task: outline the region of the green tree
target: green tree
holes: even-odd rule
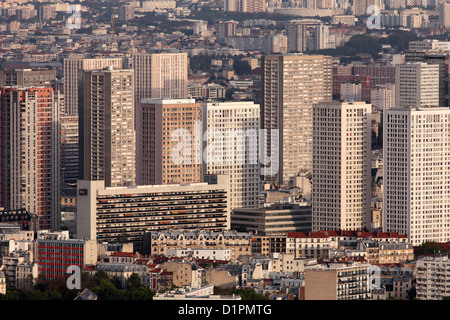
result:
[[[98,297],[99,300],[123,300],[123,296],[122,291],[116,288],[109,280],[103,279],[102,278],[99,285],[91,289]]]
[[[237,60],[236,59],[233,63],[233,68],[237,75],[244,75],[251,74],[251,67],[247,61]]]
[[[126,285],[126,289],[131,291],[137,289],[141,286],[141,280],[139,276],[135,273],[132,273],[130,277],[127,280]]]
[[[108,281],[110,280],[109,277],[106,272],[102,270],[98,270],[95,274],[93,278],[93,286],[98,286],[103,280]]]
[[[117,239],[117,243],[127,243],[128,241],[128,237],[127,233],[124,232],[120,234]]]
[[[424,255],[437,254],[441,253],[446,252],[446,247],[442,244],[440,244],[434,241],[429,241],[421,244],[417,249],[417,254],[420,255]]]

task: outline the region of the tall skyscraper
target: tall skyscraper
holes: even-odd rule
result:
[[[59,207],[60,164],[59,153],[60,140],[58,123],[60,114],[59,100],[53,89],[49,87],[33,87],[13,86],[13,87],[0,87],[0,207],[10,210],[19,209],[25,209],[38,215],[39,219],[39,228],[44,229],[58,229],[60,224]]]
[[[392,108],[396,106],[395,99],[395,85],[391,84],[384,85],[378,86],[371,90],[371,103],[374,111],[379,111],[388,109]]]
[[[270,176],[266,175],[265,180],[271,181],[279,185],[289,185],[301,170],[312,171],[312,105],[319,102],[332,100],[332,57],[317,55],[287,54],[285,55],[273,55],[263,56],[261,61],[262,75],[261,126],[265,131],[267,148],[261,157],[264,159],[277,157],[278,167],[277,173]],[[266,164],[270,162],[266,160],[262,161]]]
[[[321,24],[316,26],[315,35],[315,50],[318,50],[327,49],[331,46],[329,44],[330,40],[329,31],[329,26]]]
[[[439,106],[439,65],[435,64],[419,63],[408,63],[396,65],[395,77],[396,99],[396,104],[400,107],[412,107],[435,106]]]
[[[120,57],[118,58],[110,57],[106,58],[102,57],[93,58],[77,57],[71,57],[64,60],[63,64],[64,80],[65,109],[64,113],[67,115],[78,115],[78,78],[80,70],[93,70],[102,69],[111,66],[115,69],[120,69],[123,67],[124,59]]]
[[[442,27],[446,28],[450,27],[450,3],[446,2],[439,4],[439,21]]]
[[[313,171],[312,198],[313,218],[312,223],[313,231],[324,230],[360,230],[365,227],[370,227],[371,202],[371,105],[364,102],[324,102],[313,105]]]
[[[446,242],[450,241],[450,138],[450,109],[439,107],[421,108],[413,107],[411,108],[393,108],[385,111],[383,126],[383,230],[397,232],[406,233],[410,242],[414,245],[419,245],[426,241]]]
[[[143,185],[193,183],[202,181],[202,144],[201,105],[193,99],[142,99],[142,124],[136,135],[141,137],[141,143],[137,143],[137,185]]]
[[[135,75],[135,99],[136,103],[140,103],[141,99],[149,98],[156,99],[187,99],[188,69],[188,57],[186,52],[170,51],[162,52],[133,54],[132,59],[132,65]]]
[[[238,24],[238,21],[229,20],[227,21],[221,21],[216,24],[216,35],[217,41],[224,43],[226,40],[226,38],[233,37],[235,37]]]
[[[287,48],[288,52],[302,52],[306,51],[306,33],[308,25],[300,21],[294,21],[286,25],[287,35]]]
[[[79,175],[79,154],[78,156],[79,148],[78,142],[79,134],[79,129],[78,116],[72,116],[64,115],[60,117],[61,139],[61,174],[62,180],[67,184],[74,185],[78,179]]]
[[[134,118],[134,90],[133,69],[123,69],[115,70],[110,67],[103,70],[81,71],[80,78],[80,92],[79,101],[80,105],[79,116],[79,154],[80,180],[104,180],[106,186],[121,186],[134,185],[136,176],[135,171],[135,145]]]
[[[243,102],[221,102],[206,103],[202,104],[203,132],[207,135],[204,139],[205,145],[203,149],[206,154],[204,158],[204,173],[212,175],[224,174],[230,176],[230,202],[231,210],[238,208],[246,208],[259,207],[259,192],[261,191],[259,155],[258,150],[258,141],[260,122],[260,106],[252,102],[241,101]]]

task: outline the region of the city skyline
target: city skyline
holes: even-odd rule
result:
[[[0,300],[153,300],[157,308],[165,299],[177,306],[166,310],[166,314],[208,316],[279,316],[288,309],[275,308],[275,301],[352,300],[446,300],[450,298],[448,261],[450,246],[450,3],[444,1],[400,0],[252,0],[180,1],[171,0],[51,2],[6,0],[0,4],[0,250]],[[261,300],[261,304],[238,307],[242,300]],[[188,300],[206,304],[196,310]],[[221,307],[210,308],[212,300]]]

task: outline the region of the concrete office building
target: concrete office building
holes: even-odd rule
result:
[[[312,227],[313,231],[324,230],[359,230],[370,226],[371,202],[371,105],[364,102],[322,102],[313,106],[313,169],[312,200],[313,214]]]
[[[87,180],[104,180],[106,186],[115,186],[134,185],[136,177],[135,170],[135,133],[133,129],[134,123],[134,87],[133,70],[127,69],[116,70],[111,67],[104,70],[81,71],[80,80],[80,95],[79,100],[80,104],[79,123],[79,170],[80,179]]]
[[[426,241],[446,242],[450,241],[450,216],[449,212],[450,204],[450,154],[449,135],[450,109],[436,107],[434,108],[392,108],[385,112],[383,123],[383,147],[383,230],[408,234],[408,241],[417,246]]]
[[[86,265],[94,265],[97,261],[97,241],[93,240],[88,240],[72,239],[68,240],[46,239],[38,239],[36,246],[36,259],[38,266],[38,274],[46,279],[50,280],[58,278],[70,276],[67,270],[69,266],[76,266],[81,268]]]
[[[81,239],[97,239],[101,241],[113,242],[117,240],[119,236],[126,234],[129,241],[133,243],[134,250],[139,251],[143,250],[143,237],[145,232],[175,229],[202,229],[220,231],[228,230],[230,226],[229,193],[229,176],[217,176],[217,184],[202,183],[121,187],[105,187],[104,181],[95,181],[79,180],[77,184],[77,237]]]
[[[288,232],[307,232],[311,231],[312,209],[310,204],[300,202],[298,203],[275,203],[268,207],[252,208],[243,208],[235,209],[231,215],[231,224],[233,228],[240,229],[244,229],[259,234],[271,235],[287,233]]]
[[[262,72],[261,125],[266,134],[264,155],[261,156],[266,167],[270,164],[269,157],[279,170],[263,172],[265,180],[274,182],[278,185],[290,185],[292,181],[302,170],[312,171],[312,107],[315,103],[332,100],[332,57],[317,55],[287,54],[285,55],[271,55],[263,56],[261,63]]]

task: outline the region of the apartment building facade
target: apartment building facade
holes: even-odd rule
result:
[[[205,249],[224,249],[229,250],[230,259],[236,259],[240,256],[251,255],[251,234],[243,232],[227,231],[218,232],[203,230],[174,230],[168,231],[152,232],[145,236],[149,239],[146,243],[150,244],[144,252],[153,255],[165,255],[168,249],[186,248]]]
[[[422,62],[409,62],[411,63],[400,64],[396,65],[395,76],[396,97],[395,100],[398,107],[422,107],[439,106],[439,98],[440,86],[439,81],[440,77],[439,72],[439,65],[435,64],[430,64]]]
[[[134,186],[130,187],[105,187],[104,181],[95,181],[79,180],[77,184],[77,237],[84,239],[98,239],[102,241],[113,242],[123,235],[127,236],[128,241],[133,242],[133,249],[139,252],[143,251],[143,237],[145,232],[173,229],[191,229],[202,228],[208,230],[221,231],[230,229],[229,190],[229,176],[217,176],[217,184],[199,183],[185,184]]]
[[[313,118],[312,107],[315,103],[332,100],[332,58],[327,56],[294,54],[286,54],[284,55],[268,55],[261,58],[262,77],[261,82],[262,91],[261,102],[261,128],[265,130],[264,153],[262,157],[264,165],[263,169],[273,162],[269,171],[263,171],[263,176],[266,181],[270,181],[280,186],[292,184],[292,179],[296,177],[301,170],[312,171],[312,150]]]
[[[450,294],[450,261],[447,256],[437,256],[433,257],[422,257],[417,260],[416,269],[416,297],[420,300],[440,300],[444,297],[448,297]]]
[[[129,69],[123,69],[115,70],[112,66],[102,70],[82,71],[80,75],[80,94],[79,101],[80,105],[79,116],[79,178],[85,180],[104,180],[106,186],[119,186],[134,185],[136,181],[135,158],[134,105],[134,78],[133,71]]]
[[[312,203],[312,231],[327,230],[359,230],[370,227],[371,205],[371,133],[372,126],[371,121],[371,105],[364,102],[321,102],[313,106],[313,164]]]
[[[137,137],[140,137],[137,146],[137,184],[141,185],[190,183],[202,182],[202,163],[203,159],[202,144],[202,122],[201,105],[193,99],[141,99],[142,116],[139,120],[141,123],[137,130]]]
[[[396,232],[407,234],[410,242],[414,245],[419,245],[426,241],[447,242],[450,238],[448,227],[450,223],[450,217],[448,213],[450,194],[448,173],[450,169],[449,130],[450,111],[446,108],[435,108],[395,108],[387,110],[384,117],[383,134],[384,139],[383,158],[383,231]]]
[[[38,266],[38,274],[49,280],[62,277],[67,277],[72,274],[67,271],[70,266],[76,266],[81,269],[83,266],[96,263],[97,259],[97,242],[94,240],[85,240],[75,239],[67,240],[45,239],[37,239],[37,246],[36,259]]]
[[[365,263],[348,262],[346,263],[334,263],[324,264],[317,267],[309,268],[305,270],[305,300],[369,300],[371,296],[371,284],[370,265]]]
[[[138,105],[142,99],[152,98],[150,99],[184,99],[188,98],[187,94],[188,76],[188,56],[186,52],[172,51],[159,51],[161,52],[137,53],[132,55],[132,66],[135,73],[135,100]]]
[[[230,202],[231,210],[239,208],[253,208],[259,206],[259,193],[262,187],[260,177],[259,142],[260,110],[259,105],[252,102],[244,101],[240,102],[218,102],[202,104],[202,113],[204,145],[203,150],[203,173],[209,175],[225,174],[230,176]]]
[[[78,89],[79,81],[79,72],[85,70],[100,70],[111,66],[115,69],[119,69],[123,68],[124,62],[124,57],[97,57],[89,58],[82,56],[80,57],[71,57],[64,59],[63,64],[64,89],[65,101],[65,107],[64,114],[69,115],[78,115],[78,111],[79,105],[78,101],[79,97]]]

